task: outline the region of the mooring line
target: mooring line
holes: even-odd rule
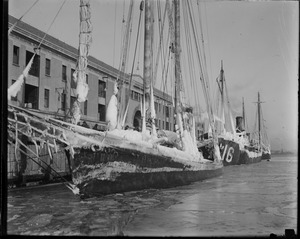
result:
[[[75,185],[70,183],[64,178],[55,170],[49,165],[42,160],[41,161],[46,165],[62,179],[66,182],[62,182],[65,186],[71,190],[74,194],[79,194],[79,190]],[[38,165],[48,172],[53,176],[54,176],[48,168],[46,168],[39,163],[31,156],[29,154],[18,147],[18,150],[24,154],[32,160]],[[21,144],[32,153],[33,153],[36,158],[39,159],[40,159],[40,157],[34,153],[31,149],[26,146],[21,140],[17,139],[17,141]],[[8,139],[8,142],[13,145],[14,143]]]

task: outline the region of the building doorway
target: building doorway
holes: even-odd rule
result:
[[[133,122],[133,126],[135,130],[141,131],[142,122],[141,121],[141,113],[138,109],[138,112],[137,110],[134,116]]]
[[[36,87],[32,85],[26,84],[25,87],[25,97],[24,101],[25,105],[26,106],[33,109],[38,109],[38,87]]]

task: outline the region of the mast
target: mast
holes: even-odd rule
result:
[[[144,107],[142,115],[143,120],[143,124],[142,131],[144,132],[146,129],[146,123],[149,118],[150,118],[149,114],[150,108],[150,94],[152,70],[152,53],[151,55],[152,47],[153,28],[152,15],[152,9],[151,7],[152,5],[150,0],[145,0],[145,20],[144,41],[144,74],[143,79],[144,77],[144,86],[143,107]]]
[[[182,110],[181,102],[180,101],[180,97],[182,89],[181,75],[180,54],[181,49],[180,46],[180,2],[179,0],[175,0],[174,3],[174,11],[175,17],[174,21],[175,25],[174,39],[175,43],[174,42],[175,47],[174,52],[175,50],[175,105],[176,119],[176,123],[178,126],[180,131],[180,135],[182,135],[183,131],[182,120],[181,116]]]
[[[261,103],[265,103],[261,101],[260,100],[260,94],[258,91],[258,101],[253,103],[257,103],[257,107],[258,123],[258,129],[259,143],[260,147],[262,145],[261,134]]]
[[[225,130],[225,112],[224,95],[224,73],[223,66],[223,62],[221,59],[221,67],[219,81],[217,79],[217,83],[219,87],[221,98],[221,118],[223,122],[221,122],[221,132]]]
[[[243,124],[244,129],[246,130],[245,121],[245,114],[244,101],[244,96],[242,99],[242,110]]]
[[[86,71],[88,63],[89,48],[92,40],[91,31],[92,31],[92,27],[90,19],[91,19],[90,5],[89,0],[80,0],[80,25],[79,44],[78,53],[79,51],[79,56],[77,64],[77,68],[75,72],[75,78],[77,85],[76,90],[77,98],[73,105],[71,112],[72,116],[71,122],[76,125],[79,121],[81,116],[80,107],[80,103],[81,103],[87,100],[87,96],[89,88],[86,82]]]
[[[130,0],[130,4],[128,12],[126,30],[125,29],[123,48],[121,65],[120,70],[120,72],[116,83],[118,88],[118,106],[119,104],[118,113],[118,121],[117,126],[118,128],[122,128],[124,127],[123,122],[123,118],[125,114],[126,106],[125,101],[126,103],[126,93],[122,90],[124,82],[125,82],[125,74],[128,55],[128,52],[130,44],[129,40],[131,32],[132,18],[133,4],[134,4],[133,0]],[[131,90],[129,87],[129,91]]]
[[[263,102],[260,102],[260,95],[258,91],[258,100],[257,104],[258,108],[258,127],[259,141],[259,145],[261,145],[261,121],[260,119],[261,115],[260,117],[261,109],[261,105],[259,105]]]

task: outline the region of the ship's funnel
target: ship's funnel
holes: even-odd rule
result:
[[[236,130],[237,132],[241,132],[245,130],[243,121],[243,117],[239,116],[237,116],[236,119]]]

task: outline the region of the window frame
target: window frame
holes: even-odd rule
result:
[[[67,81],[67,66],[66,65],[62,65],[62,81],[65,82]]]
[[[48,89],[44,89],[44,108],[45,108],[49,109],[50,103],[50,90]],[[47,91],[47,95],[46,93]]]
[[[51,76],[51,60],[47,58],[45,60],[45,75],[47,76]],[[47,62],[49,62],[49,67],[47,63]]]
[[[20,58],[20,47],[19,47],[15,45],[13,47],[13,64],[17,66],[19,66]],[[15,56],[15,49],[17,50],[17,54]],[[15,59],[17,60],[15,63]]]

